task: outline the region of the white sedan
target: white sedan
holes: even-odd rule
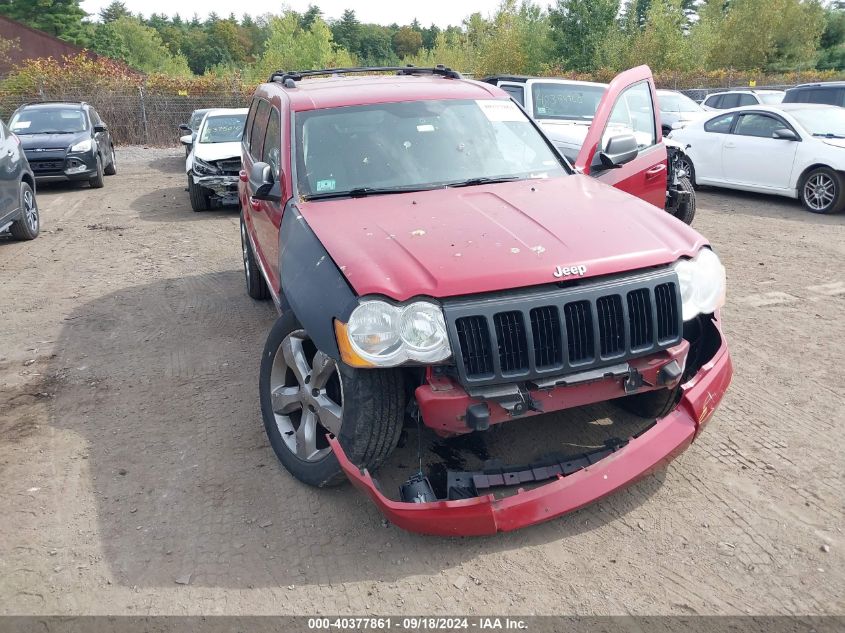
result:
[[[695,185],[708,185],[799,198],[807,210],[816,213],[835,213],[845,208],[845,109],[828,105],[791,103],[772,106],[760,105],[743,107],[719,112],[672,132],[671,137],[683,147],[682,165]]]

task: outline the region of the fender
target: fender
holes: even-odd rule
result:
[[[291,309],[318,349],[339,361],[340,355],[335,337],[333,320],[337,318],[346,322],[357,303],[357,296],[338,267],[299,211],[294,200],[289,199],[282,217],[279,238],[280,283],[281,287],[280,310]]]

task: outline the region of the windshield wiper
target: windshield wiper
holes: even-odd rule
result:
[[[345,191],[326,192],[311,194],[303,197],[307,200],[315,200],[339,198],[349,197],[354,198],[364,197],[372,195],[380,195],[397,194],[430,190],[432,187],[423,187],[416,186],[412,187],[392,187],[388,188],[360,187]]]
[[[445,184],[448,187],[463,187],[508,182],[522,179],[518,176],[501,176],[499,177],[483,177],[471,178],[463,181],[459,181]]]
[[[79,131],[75,132],[68,131],[50,130],[42,131],[32,131],[27,134],[75,134]]]
[[[841,139],[845,138],[845,135],[840,135],[832,133],[814,133],[813,135],[814,137],[818,137],[836,139]]]

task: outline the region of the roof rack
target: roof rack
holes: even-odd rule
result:
[[[329,75],[339,75],[367,73],[396,72],[397,75],[409,75],[430,74],[452,79],[462,79],[461,74],[441,64],[431,67],[417,67],[412,65],[400,66],[333,68],[315,70],[293,71],[276,71],[271,74],[268,81],[282,83],[285,88],[296,88],[296,82],[306,77]]]
[[[35,105],[50,104],[57,104],[78,105],[82,106],[88,103],[84,101],[60,100],[41,100],[43,101],[38,101],[23,103],[20,107]]]

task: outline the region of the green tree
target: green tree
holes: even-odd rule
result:
[[[642,64],[648,64],[653,71],[676,70],[685,70],[693,67],[693,61],[690,57],[687,38],[684,33],[686,18],[681,0],[650,0],[645,22],[641,31],[633,35],[625,65],[632,66]]]
[[[415,30],[409,26],[403,26],[397,31],[393,37],[393,49],[399,57],[413,56],[417,54],[422,47],[422,35],[419,31]]]
[[[389,28],[374,24],[362,24],[360,28],[357,49],[353,51],[362,65],[390,65],[399,61],[392,48],[392,35]]]
[[[552,39],[556,56],[563,67],[570,70],[587,71],[594,69],[597,53],[607,34],[617,27],[616,18],[619,8],[619,0],[558,0],[555,6],[549,13]]]
[[[3,0],[0,4],[0,14],[60,38],[76,43],[85,38],[85,30],[82,24],[82,20],[87,15],[80,5],[80,0]]]
[[[349,51],[356,50],[360,33],[360,24],[355,15],[354,10],[347,9],[343,13],[340,19],[332,24],[331,31],[334,42],[339,46],[344,48]]]
[[[817,67],[822,69],[845,70],[845,10],[837,6],[827,7],[825,15],[825,28],[820,39],[820,53]]]
[[[129,66],[142,71],[150,73],[156,72],[178,76],[186,76],[191,74],[186,60],[182,55],[173,56],[165,46],[156,30],[142,23],[139,19],[132,17],[122,17],[109,24],[113,31],[114,36],[126,52],[122,58]]]
[[[110,4],[99,11],[100,22],[107,24],[113,22],[122,17],[130,17],[131,13],[127,8],[124,2],[117,0],[113,0]]]
[[[316,20],[322,18],[322,12],[318,6],[310,4],[300,20],[300,27],[305,30],[309,29]]]

